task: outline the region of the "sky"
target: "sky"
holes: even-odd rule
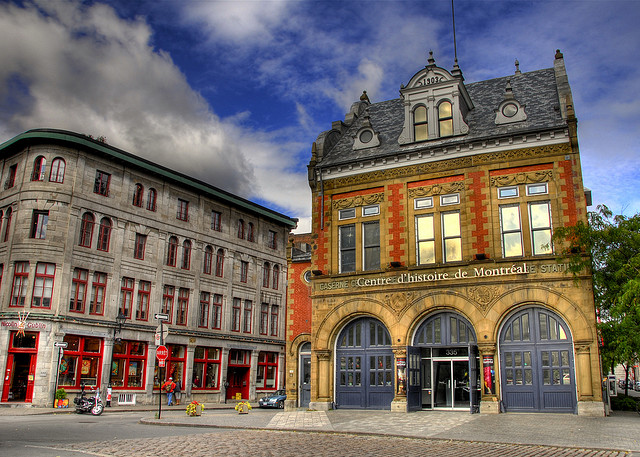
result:
[[[344,115],[365,89],[373,103],[399,97],[399,87],[426,65],[429,51],[433,51],[437,65],[451,71],[454,61],[451,0],[290,1],[280,0],[110,0],[98,1],[60,0],[0,1],[0,143],[32,128],[59,128],[107,139],[107,143],[299,219],[297,233],[310,232],[311,196],[306,175],[313,141]],[[637,51],[640,47],[640,0],[535,0],[454,0],[456,48],[459,65],[467,83],[514,74],[516,58],[523,72],[552,67],[556,48],[563,52],[576,110],[584,183],[592,192],[594,205],[606,204],[615,214],[633,215],[640,212],[640,145],[640,78]]]

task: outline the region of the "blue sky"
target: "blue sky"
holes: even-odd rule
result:
[[[438,65],[451,70],[454,57],[450,0],[305,1],[123,0],[97,1],[61,0],[0,1],[0,143],[31,128],[60,128],[106,138],[109,143],[299,219],[299,232],[309,231],[310,197],[306,171],[313,140],[333,122],[341,119],[365,89],[373,103],[398,97],[398,88],[425,64],[431,49]],[[516,57],[523,72],[552,67],[556,48],[563,52],[577,112],[584,184],[593,191],[594,204],[607,204],[615,213],[634,214],[640,212],[640,149],[638,142],[640,111],[640,78],[637,51],[640,46],[640,1],[455,0],[457,50],[459,63],[467,83],[513,74]]]

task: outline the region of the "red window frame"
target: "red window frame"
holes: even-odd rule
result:
[[[240,332],[241,307],[242,305],[240,298],[233,298],[232,314],[231,327],[231,332]]]
[[[37,239],[45,239],[46,235],[46,231],[49,215],[49,211],[33,210],[32,216],[32,220],[30,234],[30,238]]]
[[[265,261],[263,268],[263,287],[268,289],[270,280],[271,272],[271,267],[269,263]]]
[[[185,326],[187,325],[188,311],[188,307],[190,290],[187,288],[179,288],[176,312],[176,320],[175,324]]]
[[[149,316],[149,308],[151,288],[151,281],[144,281],[140,280],[138,286],[138,300],[136,310],[136,320],[147,321]]]
[[[248,279],[248,266],[249,266],[248,262],[242,261],[241,260],[240,277],[240,281],[243,283],[247,283]]]
[[[240,219],[238,221],[238,230],[237,237],[240,239],[244,239],[245,237],[245,225],[244,220]]]
[[[185,200],[178,198],[178,205],[176,219],[184,221],[188,221],[188,212],[189,202]]]
[[[30,266],[29,262],[16,262],[14,266],[14,274],[11,297],[10,307],[24,307],[26,299],[28,283],[28,278],[30,270]]]
[[[100,171],[101,170],[96,170],[96,174],[94,186],[94,193],[104,196],[109,197],[109,187],[111,175],[108,173]]]
[[[248,224],[247,236],[247,240],[251,242],[254,242],[254,224],[250,222]]]
[[[205,291],[201,291],[200,296],[200,304],[199,315],[198,326],[202,328],[207,328],[208,326],[209,313],[211,301],[211,294]]]
[[[17,164],[16,164],[9,166],[9,174],[6,185],[6,189],[11,188],[15,186],[15,180],[17,173]]]
[[[161,312],[167,314],[170,318],[165,322],[171,325],[172,321],[173,306],[175,297],[175,287],[170,285],[164,285],[163,290],[163,298]]]
[[[153,188],[149,188],[147,203],[146,209],[155,213],[156,209],[157,191]]]
[[[34,308],[47,309],[51,309],[51,304],[53,293],[54,281],[56,265],[52,263],[37,262],[32,297],[31,307]]]
[[[277,352],[270,352],[260,351],[258,357],[258,367],[256,379],[256,389],[265,390],[276,390],[277,386],[278,362],[279,356]],[[272,380],[272,382],[268,381]]]
[[[103,341],[101,338],[72,335],[69,334],[64,336],[63,341],[67,343],[67,347],[65,349],[58,368],[58,386],[70,389],[81,389],[82,383],[88,386],[99,386],[101,379],[103,352]],[[71,375],[75,382],[71,383],[69,381],[70,370],[74,370]],[[70,362],[72,358],[74,360],[72,369]]]
[[[97,250],[107,252],[109,251],[110,239],[111,232],[112,228],[112,221],[106,217],[101,220],[99,230],[97,246]]]
[[[154,389],[160,389],[160,384],[172,377],[174,382],[180,384],[182,392],[184,389],[184,372],[186,365],[186,346],[178,345],[173,345],[167,344],[169,355],[165,362],[164,379],[159,381],[158,374],[158,362],[157,357],[155,364]]]
[[[212,313],[212,329],[221,329],[222,312],[223,302],[223,296],[220,294],[213,294]]]
[[[140,341],[121,340],[114,343],[112,365],[110,368],[110,384],[118,389],[137,390],[144,390],[146,387],[146,371],[148,348],[147,343]],[[138,382],[134,381],[138,378]]]
[[[272,249],[277,249],[277,234],[275,231],[269,230],[268,237],[269,235],[268,242],[268,247]]]
[[[134,259],[144,260],[144,255],[147,237],[147,235],[143,235],[136,232],[135,240],[134,253]]]
[[[144,189],[143,185],[139,183],[136,183],[134,191],[132,201],[132,205],[138,207],[142,207],[143,203],[143,199]]]
[[[260,334],[263,335],[267,335],[268,333],[269,310],[269,306],[267,303],[263,303],[262,305],[261,303],[260,324]]]
[[[193,390],[218,390],[220,386],[221,349],[217,348],[197,346],[194,352],[194,361],[192,373],[192,386]]]
[[[213,255],[213,248],[210,246],[206,246],[205,249],[204,253],[203,270],[203,274],[205,274],[210,275],[212,271]]]
[[[279,305],[271,305],[271,314],[270,331],[270,335],[273,336],[278,336],[278,325],[279,309]]]
[[[191,241],[187,240],[184,240],[183,244],[182,253],[182,257],[181,268],[185,270],[189,270],[190,268],[190,263],[192,246]]]
[[[92,286],[90,305],[89,314],[94,315],[103,315],[105,302],[107,281],[107,274],[102,272],[94,272]]]
[[[220,248],[217,252],[216,257],[216,266],[215,275],[218,277],[223,277],[224,269],[224,250]]]
[[[212,216],[211,229],[216,231],[220,231],[222,230],[221,221],[222,213],[218,211],[212,210]]]
[[[127,319],[131,319],[131,315],[133,304],[133,296],[135,281],[133,278],[123,277],[121,285],[121,294],[120,307],[119,312],[123,314]]]
[[[4,235],[3,240],[4,242],[8,241],[10,233],[10,230],[13,213],[13,208],[9,207],[6,212],[6,222],[4,230]]]
[[[174,267],[176,266],[177,257],[178,241],[177,237],[173,236],[169,239],[167,255],[167,265]]]
[[[64,183],[64,177],[65,173],[66,163],[63,158],[57,157],[53,159],[51,164],[49,182]]]
[[[34,165],[32,174],[31,181],[44,181],[46,164],[46,160],[44,156],[38,156],[34,161]]]
[[[279,288],[279,277],[280,269],[278,265],[274,265],[273,268],[273,273],[272,288],[276,290]]]
[[[253,305],[251,300],[244,300],[243,323],[243,333],[251,333],[252,329],[252,317]]]
[[[71,293],[70,296],[70,301],[69,312],[84,313],[85,307],[86,294],[88,286],[88,270],[77,268],[75,268],[73,273]]]
[[[81,222],[80,235],[79,246],[91,248],[93,230],[95,223],[95,216],[91,213],[87,212],[83,214]]]

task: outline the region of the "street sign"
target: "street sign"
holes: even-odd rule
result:
[[[155,319],[164,321],[169,320],[169,315],[165,313],[157,313],[154,315]]]
[[[165,366],[165,360],[159,360],[159,366],[160,368],[164,368]]]
[[[162,326],[164,325],[160,325],[156,328],[155,337],[155,342],[156,346],[159,346],[161,342],[161,338],[160,336],[162,332],[162,342],[166,342],[166,340],[168,336],[169,331],[168,327]]]
[[[156,351],[156,356],[159,361],[165,361],[168,357],[168,350],[166,346],[158,346],[157,350]]]
[[[68,343],[66,342],[55,342],[53,347],[66,348],[68,347]]]

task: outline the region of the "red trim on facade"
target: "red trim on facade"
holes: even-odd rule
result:
[[[469,186],[469,200],[471,203],[471,222],[474,226],[471,233],[473,238],[472,247],[475,253],[484,253],[489,246],[489,242],[487,239],[489,232],[487,225],[489,221],[487,216],[483,215],[489,213],[488,203],[487,203],[481,191],[486,188],[486,183],[482,183],[482,178],[486,176],[484,171],[470,172],[468,175],[471,182]]]
[[[404,215],[405,211],[403,185],[402,183],[399,184],[388,185],[389,215],[388,221],[390,226],[388,231],[390,239],[389,247],[390,247],[389,255],[390,261],[394,261],[401,262],[406,255],[406,251],[403,247],[406,241],[404,235],[406,231],[406,223]]]
[[[577,208],[574,188],[572,164],[570,160],[566,160],[558,163],[563,170],[560,174],[561,179],[565,181],[560,187],[562,192],[567,195],[562,198],[563,208],[563,215],[567,221],[567,226],[571,226],[577,224]]]
[[[437,184],[464,181],[464,175],[456,175],[454,176],[444,177],[412,182],[408,183],[407,186],[409,188],[421,187],[422,186]]]
[[[545,164],[541,164],[528,166],[509,168],[504,169],[492,170],[489,173],[490,176],[508,175],[509,174],[525,172],[544,170],[553,169],[553,163],[549,163]]]

